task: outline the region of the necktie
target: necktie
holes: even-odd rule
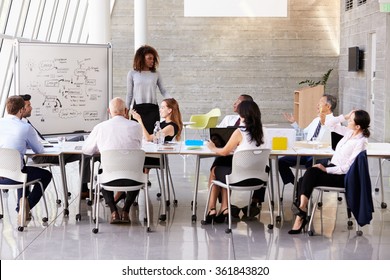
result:
[[[320,120],[313,135],[311,139],[312,140],[314,139],[312,138],[318,137],[321,127],[321,122]]]
[[[240,125],[240,118],[238,118],[238,120],[236,122],[234,126],[237,127]]]
[[[40,133],[31,123],[28,119],[27,121],[34,129],[37,133],[39,137],[43,140],[45,140],[45,139]]]

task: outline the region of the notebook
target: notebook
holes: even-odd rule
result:
[[[343,137],[344,136],[335,132],[331,132],[331,146],[333,150],[335,150],[338,143]]]
[[[227,127],[225,128],[210,128],[209,131],[210,135],[210,139],[216,146],[216,147],[220,148],[224,147],[230,138],[233,133],[237,128],[238,127]]]

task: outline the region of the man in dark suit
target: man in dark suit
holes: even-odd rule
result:
[[[33,126],[27,118],[31,116],[32,110],[31,99],[31,95],[27,94],[23,94],[25,95],[20,95],[23,99],[25,103],[25,109],[22,120],[30,124],[34,128],[38,135],[40,139],[38,140],[45,140],[44,136]],[[86,199],[89,195],[88,187],[88,183],[90,179],[90,173],[91,173],[89,164],[85,164],[83,172],[82,185],[81,198]],[[59,164],[59,160],[58,157],[48,156],[33,156],[32,159],[34,163],[41,164],[48,163],[55,164]],[[81,160],[81,155],[71,154],[64,155],[65,163],[67,163]],[[85,137],[81,136],[75,136],[67,141],[83,141]],[[85,162],[88,163],[88,158],[86,158]]]

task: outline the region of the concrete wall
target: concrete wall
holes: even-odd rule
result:
[[[353,109],[357,108],[367,110],[371,116],[371,126],[372,138],[381,141],[390,141],[390,132],[388,127],[386,127],[390,120],[389,107],[390,103],[389,93],[390,89],[389,85],[390,71],[390,45],[389,41],[390,25],[390,17],[389,13],[381,13],[379,10],[379,4],[377,0],[367,0],[365,4],[358,6],[358,1],[354,0],[352,9],[346,12],[344,7],[345,1],[341,1],[341,31],[339,77],[339,89],[341,102],[340,107],[343,112],[348,112]],[[348,72],[348,48],[357,46],[364,51],[364,66],[362,70],[357,72]],[[371,83],[371,70],[374,70],[372,60],[376,63],[375,79]],[[376,34],[376,44],[372,47],[371,38],[374,33]],[[372,48],[376,48],[376,55],[375,59],[372,55]],[[373,96],[373,102],[369,99]]]
[[[326,92],[338,95],[338,72],[340,5],[340,0],[289,0],[288,18],[184,18],[184,0],[148,0],[148,16],[149,30],[148,43],[158,50],[161,58],[159,70],[162,74],[166,88],[179,101],[184,120],[188,120],[191,114],[205,113],[214,107],[219,107],[224,115],[232,112],[232,104],[238,95],[246,93],[253,96],[258,103],[262,112],[263,123],[284,122],[281,112],[293,110],[293,91],[299,87],[298,82],[308,79],[319,80],[328,69],[335,68],[328,82]],[[116,0],[112,16],[112,40],[114,59],[114,96],[126,96],[126,74],[131,69],[134,50],[133,10],[134,1]]]

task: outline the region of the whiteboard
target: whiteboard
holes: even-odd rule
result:
[[[30,94],[33,110],[29,120],[42,135],[69,134],[81,132],[90,132],[96,124],[108,119],[107,108],[112,95],[112,83],[111,58],[112,54],[110,45],[74,44],[19,42],[15,43],[15,55],[16,69],[15,73],[16,95]]]

